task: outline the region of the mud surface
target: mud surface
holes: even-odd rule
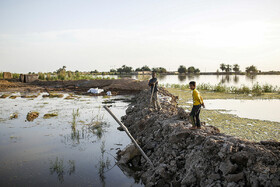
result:
[[[149,103],[150,95],[148,91],[144,91],[137,95],[134,102],[126,109],[126,115],[121,118],[133,136],[137,140],[144,151],[153,163],[154,168],[141,156],[136,154],[132,151],[123,150],[120,154],[128,156],[126,160],[126,168],[134,167],[141,168],[135,174],[141,178],[146,186],[246,186],[280,186],[280,142],[270,141],[253,142],[220,133],[218,128],[211,126],[204,126],[199,130],[190,130],[191,125],[188,119],[188,115],[181,109],[177,105],[175,97],[165,90],[161,89],[159,93],[163,96],[172,96],[171,102],[162,102],[162,111],[156,112],[149,108]]]

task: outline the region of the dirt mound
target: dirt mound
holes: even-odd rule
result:
[[[133,79],[114,79],[104,80],[100,79],[98,80],[80,80],[58,81],[42,81],[38,80],[31,83],[12,82],[5,80],[0,80],[0,91],[18,91],[31,92],[44,91],[49,92],[53,91],[66,92],[74,92],[77,94],[83,94],[94,95],[96,94],[91,94],[86,92],[91,88],[97,88],[104,89],[104,92],[96,95],[106,95],[106,91],[111,91],[112,95],[125,94],[134,94],[139,92],[145,89],[148,89],[148,81],[141,81]]]
[[[190,130],[191,125],[185,112],[176,105],[176,98],[162,88],[159,92],[163,95],[172,97],[171,102],[162,102],[162,111],[156,112],[149,108],[149,103],[150,95],[148,91],[144,91],[137,95],[134,102],[126,109],[126,115],[121,118],[123,122],[151,160],[155,168],[151,167],[143,157],[139,156],[132,157],[127,167],[133,166],[142,168],[134,174],[141,178],[146,186],[245,186],[280,186],[280,146],[279,142],[252,142],[223,134],[221,134],[218,128],[211,126],[202,126],[202,130]]]
[[[104,92],[111,91],[117,94],[120,93],[134,93],[139,92],[145,89],[148,89],[148,83],[145,81],[140,81],[132,79],[114,79],[110,80],[87,80],[65,81],[35,81],[30,84],[34,85],[39,86],[46,88],[50,90],[65,91],[73,91],[82,92],[86,93],[90,88],[97,88],[104,89]]]

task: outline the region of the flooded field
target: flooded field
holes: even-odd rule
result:
[[[273,140],[280,141],[280,119],[278,113],[278,109],[280,105],[280,99],[256,99],[257,97],[250,97],[234,94],[218,93],[214,93],[202,92],[202,96],[204,96],[204,100],[206,107],[205,109],[202,109],[201,116],[202,121],[206,122],[206,124],[215,126],[219,128],[223,133],[254,141]],[[172,94],[179,96],[178,104],[187,110],[191,111],[192,101],[192,96],[190,91],[183,90],[177,89],[168,89]]]
[[[205,104],[206,104],[208,109],[214,109],[225,110],[224,112],[231,114],[234,114],[240,117],[245,118],[256,119],[270,121],[280,122],[279,108],[280,106],[280,100],[277,99],[269,100],[268,99],[264,100],[257,99],[253,100],[246,100],[226,99],[217,99],[213,100],[205,100]]]
[[[117,96],[109,98],[100,97],[78,96],[73,96],[66,94],[61,98],[54,98],[42,97],[44,93],[35,98],[22,98],[18,97],[14,99],[9,98],[1,99],[0,118],[0,186],[59,186],[57,185],[67,186],[142,186],[141,182],[120,169],[115,163],[116,152],[124,147],[131,142],[125,133],[117,130],[118,125],[106,111],[101,107],[105,104],[110,105],[112,110],[118,118],[125,114],[125,110],[132,96]],[[38,112],[39,116],[30,122],[26,120],[27,113],[31,111]]]

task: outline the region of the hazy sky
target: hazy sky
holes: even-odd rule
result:
[[[204,71],[216,71],[220,63],[240,64],[241,69],[253,64],[263,70],[280,70],[280,0],[274,0],[144,0],[102,0],[96,1],[90,0],[0,0],[0,71],[25,72],[40,72],[53,71],[65,65],[70,70],[90,71],[95,69],[103,71],[118,67],[125,64],[135,68],[145,65],[152,67],[164,66],[169,70],[176,70],[179,65],[189,66],[193,65]]]

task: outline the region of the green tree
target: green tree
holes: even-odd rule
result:
[[[117,70],[115,69],[110,69],[110,72],[117,72]]]
[[[191,74],[195,73],[195,69],[196,70],[194,66],[190,66],[192,67],[188,67],[187,71],[190,75]]]
[[[39,72],[38,75],[38,79],[43,80],[45,80],[45,74],[41,72]]]
[[[64,67],[60,68],[56,71],[58,79],[63,80],[65,80],[66,76],[66,66],[62,66]]]
[[[133,68],[125,65],[124,65],[116,70],[119,72],[122,72],[129,73],[133,71]]]
[[[151,69],[146,65],[140,68],[136,68],[135,72],[136,71],[151,71]]]
[[[233,67],[233,71],[237,73],[238,72],[240,72],[240,66],[238,64],[234,64]]]
[[[223,62],[221,65],[220,63],[220,68],[222,72],[225,71],[226,67],[226,66]]]
[[[188,74],[195,74],[200,73],[200,69],[193,67],[195,66],[190,66],[190,68],[189,66],[187,70]]]
[[[181,65],[180,65],[178,69],[178,72],[181,73],[186,73],[187,72],[187,68],[185,66]]]
[[[158,67],[156,68],[152,68],[152,71],[154,71],[158,73],[165,73],[168,71],[164,68],[162,67]]]
[[[257,67],[253,65],[252,65],[248,67],[246,67],[246,73],[250,74],[254,74],[258,72]]]

